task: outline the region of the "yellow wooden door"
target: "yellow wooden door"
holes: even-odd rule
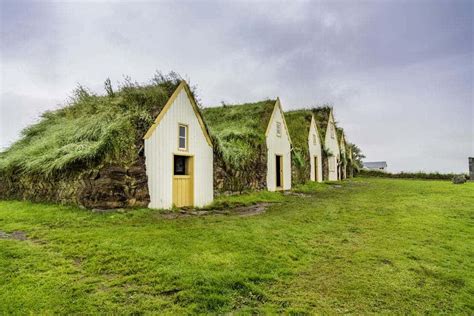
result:
[[[318,166],[317,161],[318,163],[317,156],[314,156],[314,181],[318,181]]]
[[[278,189],[282,189],[284,186],[284,181],[283,162],[283,156],[279,155],[276,155],[276,188]]]
[[[173,203],[175,207],[180,207],[193,206],[194,204],[193,184],[194,180],[193,167],[193,157],[186,157],[186,175],[173,175]]]

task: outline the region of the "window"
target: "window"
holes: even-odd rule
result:
[[[178,149],[181,150],[187,150],[187,144],[188,130],[188,126],[183,124],[179,124],[179,130],[178,145]]]
[[[334,139],[335,137],[334,125],[331,125],[331,138]]]
[[[187,161],[189,157],[175,155],[174,158],[174,175],[186,175],[188,174]]]
[[[276,125],[276,132],[278,137],[281,137],[281,131],[282,127],[281,126],[281,122],[277,122]]]
[[[313,145],[316,145],[317,143],[317,141],[316,134],[313,134]]]

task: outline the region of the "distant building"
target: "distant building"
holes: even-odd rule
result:
[[[363,162],[363,165],[364,169],[373,170],[386,171],[387,167],[387,165],[386,161],[379,161],[377,162]]]
[[[469,170],[470,180],[474,181],[474,157],[469,157]]]

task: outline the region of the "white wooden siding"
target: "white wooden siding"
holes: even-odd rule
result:
[[[269,132],[266,138],[266,142],[268,150],[267,153],[267,187],[269,191],[276,191],[276,155],[280,155],[283,156],[283,189],[287,190],[291,189],[291,145],[288,136],[288,132],[286,128],[286,124],[283,123],[284,118],[277,101],[273,111],[272,119],[269,123]],[[280,138],[277,135],[277,122],[281,123],[281,127],[282,129]]]
[[[201,207],[213,202],[213,153],[212,149],[207,142],[187,94],[183,88],[156,128],[150,138],[145,140],[145,149],[146,165],[150,198],[149,208],[167,209],[172,207],[173,199],[173,154],[186,154],[194,156],[194,206]],[[188,150],[183,152],[178,150],[178,123],[186,124],[188,127]]]
[[[313,116],[311,122],[310,129],[308,137],[308,144],[310,159],[310,173],[311,171],[310,177],[311,181],[322,182],[322,164],[321,145],[321,141],[318,132],[317,128],[316,123]],[[318,167],[317,173],[318,177],[319,178],[315,179],[315,167],[314,160],[315,155],[317,158],[317,169]],[[316,137],[316,144],[314,144],[313,135],[317,136]]]
[[[329,116],[327,128],[325,138],[325,146],[329,149],[333,156],[328,158],[328,162],[329,166],[334,165],[334,168],[329,168],[329,172],[328,179],[330,181],[338,181],[338,176],[337,165],[340,158],[340,152],[339,145],[333,116],[332,111]],[[334,134],[334,138],[330,136]]]
[[[346,161],[347,161],[347,157],[345,145],[345,139],[344,134],[341,134],[341,138],[339,141],[340,146],[341,160],[343,155],[346,157]],[[347,166],[342,165],[342,172],[341,179],[346,179],[347,177]]]

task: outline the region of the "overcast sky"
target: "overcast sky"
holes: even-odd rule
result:
[[[78,82],[96,92],[102,93],[104,80],[108,77],[116,84],[127,74],[140,83],[149,80],[156,70],[178,72],[198,87],[198,94],[204,106],[252,101],[279,96],[285,110],[327,103],[333,104],[337,121],[346,131],[348,139],[360,146],[369,161],[386,160],[390,170],[460,172],[468,172],[467,156],[474,156],[473,63],[473,1],[379,1],[153,1],[136,3],[131,1],[85,2],[37,2],[1,1],[0,148],[5,148],[19,138],[19,132],[29,124],[37,121],[41,112],[63,105]]]

